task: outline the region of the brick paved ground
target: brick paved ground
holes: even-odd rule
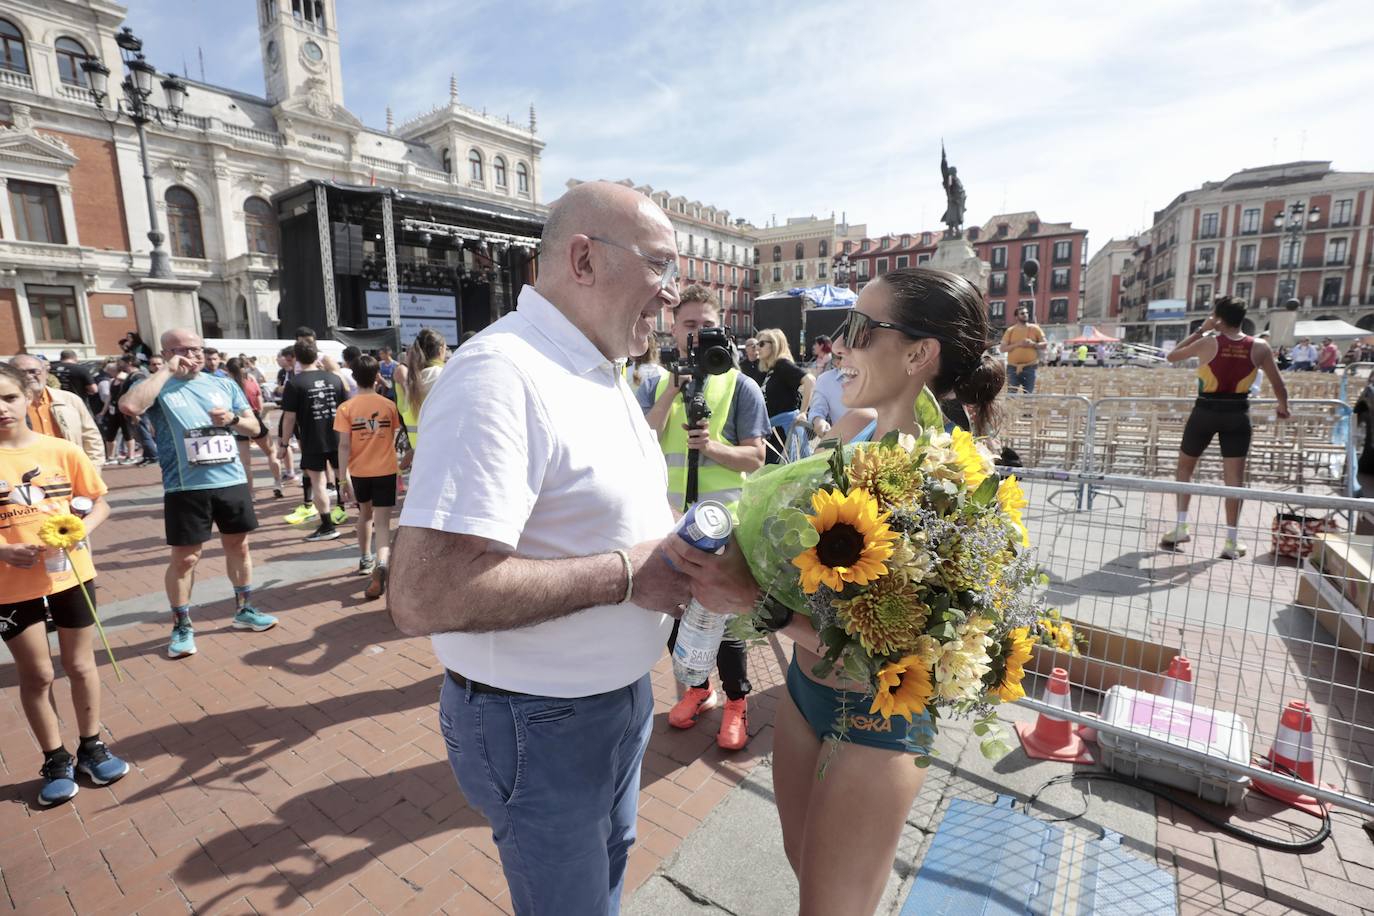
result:
[[[118,515],[96,538],[102,605],[146,597],[156,620],[123,627],[113,637],[127,680],[119,685],[105,663],[105,716],[112,746],[136,767],[111,788],[84,787],[73,803],[48,812],[31,809],[40,757],[19,710],[14,667],[0,662],[0,907],[28,913],[292,912],[305,911],[497,913],[512,910],[488,830],[455,787],[436,725],[438,671],[426,641],[398,637],[379,602],[363,602],[351,539],[311,546],[279,518],[290,506],[259,499],[265,526],[253,539],[261,582],[289,562],[314,559],[335,573],[262,591],[259,604],[283,619],[276,630],[257,635],[229,629],[229,601],[196,608],[199,656],[175,662],[164,657],[168,629],[162,592],[161,505],[150,470],[109,470]],[[1182,912],[1356,911],[1374,887],[1374,848],[1355,817],[1337,814],[1334,843],[1303,857],[1255,851],[1161,804],[1158,862],[1178,875]],[[773,713],[781,697],[783,647],[764,646],[752,654],[751,745],[744,753],[726,755],[713,746],[719,712],[691,732],[670,732],[665,719],[673,688],[666,662],[654,670],[658,718],[644,770],[639,842],[631,854],[626,893],[642,883],[758,761],[771,753]],[[224,575],[223,555],[213,548],[202,563],[202,580]],[[69,741],[74,723],[66,685],[59,680],[57,694]],[[1250,820],[1271,810],[1252,800],[1239,819]],[[1289,816],[1305,832],[1315,821]]]

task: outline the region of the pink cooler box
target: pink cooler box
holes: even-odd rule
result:
[[[1205,753],[1211,757],[1248,766],[1251,760],[1251,737],[1247,724],[1229,712],[1164,698],[1117,685],[1107,690],[1101,718],[1105,724],[1128,731],[1120,736],[1105,728],[1098,730],[1101,764],[1109,770],[1188,790],[1211,803],[1239,806],[1250,783],[1249,777],[1234,774],[1218,766],[1171,753],[1166,749],[1132,739],[1132,733]]]

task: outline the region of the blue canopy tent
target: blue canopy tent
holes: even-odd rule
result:
[[[795,288],[787,290],[789,295],[804,297],[812,303],[812,307],[821,308],[844,308],[851,307],[857,299],[857,294],[848,289],[827,284],[823,284],[810,288]]]

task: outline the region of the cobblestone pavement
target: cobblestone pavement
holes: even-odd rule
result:
[[[455,787],[437,728],[438,670],[426,640],[399,637],[380,603],[364,601],[352,538],[311,545],[281,518],[293,505],[258,489],[263,528],[252,537],[260,607],[281,617],[280,626],[262,635],[232,630],[223,555],[211,546],[201,564],[196,608],[198,656],[174,662],[164,657],[169,625],[161,584],[164,559],[160,491],[154,471],[116,468],[106,472],[117,514],[96,536],[100,600],[126,680],[119,684],[104,661],[104,718],[112,748],[135,767],[121,782],[101,789],[85,785],[74,802],[47,812],[32,807],[41,757],[21,716],[14,666],[0,653],[0,908],[27,913],[341,912],[512,912],[488,828]],[[1279,856],[1236,843],[1161,804],[1155,853],[1160,865],[1177,873],[1183,912],[1354,912],[1374,905],[1374,848],[1355,817],[1337,816],[1335,841],[1307,856]],[[630,857],[627,898],[673,856],[772,749],[772,716],[783,691],[781,669],[788,647],[768,645],[752,650],[751,745],[742,753],[725,754],[713,744],[719,711],[688,732],[671,731],[665,717],[674,692],[666,659],[655,669],[656,723],[644,769],[639,840]],[[68,742],[75,739],[69,694],[60,675],[56,693]]]

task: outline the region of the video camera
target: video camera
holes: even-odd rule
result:
[[[679,378],[690,377],[683,387],[683,395],[689,425],[694,425],[704,419],[709,419],[711,413],[704,396],[704,388],[707,376],[724,374],[735,367],[735,345],[731,332],[724,328],[703,328],[697,333],[688,337],[688,351],[686,357],[680,356],[675,345],[660,349],[660,360],[666,371]]]

